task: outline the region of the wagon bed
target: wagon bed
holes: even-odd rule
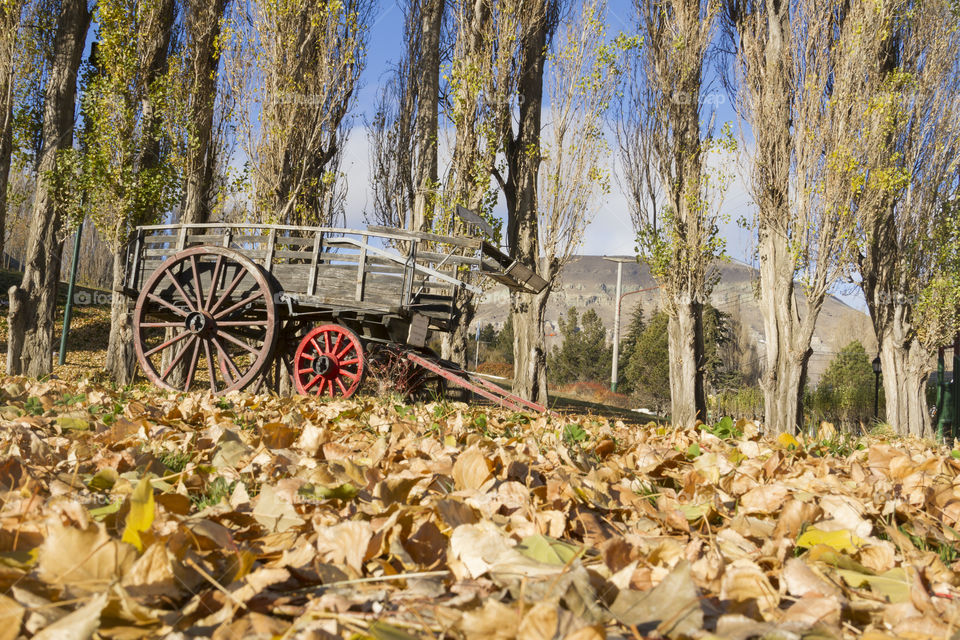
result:
[[[395,359],[399,346],[404,360],[446,378],[454,368],[423,351],[429,331],[450,332],[458,322],[457,289],[482,293],[474,275],[482,274],[517,291],[538,292],[548,283],[486,241],[376,226],[362,230],[282,225],[212,223],[139,226],[129,247],[127,294],[137,299],[134,315],[138,358],[147,376],[158,385],[179,389],[195,383],[208,384],[215,393],[240,388],[262,378],[269,364],[286,362],[301,392],[317,384],[311,372],[297,378],[298,362],[312,365],[329,360],[346,363],[336,381],[345,396],[353,393],[366,372],[362,366],[353,371],[354,358],[361,365],[378,352],[376,345],[390,345],[389,356]],[[330,395],[337,395],[335,381],[320,377]],[[355,351],[338,355],[341,341]],[[453,377],[464,378],[460,370]]]

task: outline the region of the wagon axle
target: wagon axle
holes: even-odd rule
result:
[[[216,325],[212,318],[201,312],[193,311],[188,314],[185,322],[185,326],[188,331],[195,335],[204,335],[216,330]]]

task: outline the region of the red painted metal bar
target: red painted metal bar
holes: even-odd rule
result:
[[[458,372],[451,370],[407,350],[405,357],[412,362],[435,373],[459,386],[491,401],[519,412],[524,409],[523,405],[511,399],[512,395],[499,388],[495,391],[486,389],[473,383],[468,377],[461,376]]]
[[[491,391],[502,395],[515,403],[521,404],[533,410],[542,413],[547,411],[544,406],[527,400],[503,389],[492,382],[478,375],[471,375],[470,379],[478,382]]]

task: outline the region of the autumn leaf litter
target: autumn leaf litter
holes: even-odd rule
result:
[[[750,421],[689,430],[631,425],[592,416],[536,416],[442,401],[406,407],[386,398],[330,401],[235,394],[222,398],[143,391],[113,392],[90,384],[6,379],[0,391],[0,489],[3,493],[0,559],[0,638],[272,637],[283,638],[739,638],[950,638],[960,625],[957,552],[960,460],[915,440],[847,439],[825,424],[815,438],[763,438]]]

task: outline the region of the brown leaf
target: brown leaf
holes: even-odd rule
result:
[[[453,465],[453,477],[456,490],[462,490],[467,489],[480,490],[492,479],[491,468],[488,462],[478,447],[472,446],[459,455]]]
[[[8,596],[0,594],[0,640],[15,640],[19,635],[25,612],[25,608]]]
[[[39,550],[37,560],[37,570],[39,578],[50,584],[67,587],[77,595],[101,592],[113,581],[123,577],[136,558],[136,550],[130,545],[109,536],[101,524],[83,531],[53,523],[49,526],[47,536]]]

